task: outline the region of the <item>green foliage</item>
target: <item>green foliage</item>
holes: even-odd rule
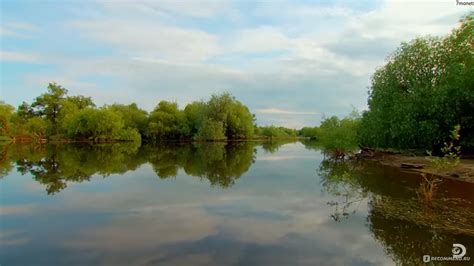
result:
[[[12,139],[8,136],[0,135],[0,145],[3,144],[10,142],[11,142]]]
[[[115,138],[123,127],[123,122],[121,116],[111,110],[102,108],[101,109],[85,108],[72,115],[69,119],[65,121],[64,128],[65,131],[68,136],[75,139],[90,140],[98,141],[101,140],[111,140]]]
[[[125,128],[118,131],[118,132],[114,137],[114,139],[124,141],[128,141],[141,142],[141,136],[137,129],[133,128]]]
[[[178,139],[188,137],[190,131],[187,123],[186,116],[184,112],[178,109],[177,103],[173,102],[161,101],[153,111],[151,112],[148,120],[147,135],[150,139],[157,140],[174,139]]]
[[[360,119],[357,113],[354,112],[348,117],[341,119],[335,116],[323,120],[319,128],[319,141],[326,153],[337,159],[342,158],[349,153],[354,151],[357,149],[358,139],[358,132],[360,121]]]
[[[377,70],[373,76],[368,103],[370,109],[363,114],[360,131],[360,140],[363,145],[384,148],[417,148],[440,149],[445,140],[449,138],[449,132],[456,125],[460,124],[461,146],[471,149],[474,148],[474,111],[473,107],[474,97],[474,56],[472,44],[474,43],[474,22],[472,14],[461,21],[461,26],[444,38],[418,38],[408,43],[404,43],[389,57],[385,66]]]
[[[89,107],[95,107],[95,105],[92,100],[91,97],[87,97],[80,95],[76,96],[69,96],[64,100],[72,104],[78,108],[79,109],[83,109]],[[64,106],[64,101],[62,103]]]
[[[313,139],[319,139],[320,132],[319,127],[302,127],[298,132],[299,135],[305,137]]]
[[[260,135],[270,139],[277,138],[286,138],[295,137],[297,136],[297,132],[296,130],[283,127],[277,127],[272,125],[272,126],[259,127],[258,131]]]
[[[25,102],[21,104],[15,113],[11,106],[0,102],[0,135],[8,135],[24,138],[47,139],[60,141],[64,139],[86,141],[106,141],[129,140],[138,141],[144,138],[151,141],[192,139],[209,140],[243,139],[253,137],[255,117],[250,112],[248,108],[228,93],[213,96],[207,102],[199,101],[187,105],[184,110],[180,110],[176,102],[161,101],[150,114],[140,108],[134,103],[128,105],[116,104],[97,108],[91,98],[80,95],[70,97],[66,89],[55,83],[50,83],[46,92],[35,98],[31,105]]]
[[[460,162],[461,146],[455,145],[456,142],[459,142],[460,138],[460,134],[459,133],[460,129],[460,125],[456,125],[452,131],[451,130],[450,141],[444,142],[444,146],[441,149],[441,151],[444,155],[441,157],[433,157],[431,152],[427,152],[430,156],[429,160],[430,160],[432,167],[438,170],[449,170],[455,168]]]
[[[213,95],[209,101],[205,102],[199,101],[187,105],[184,110],[180,110],[176,103],[161,101],[148,118],[147,137],[153,140],[186,139],[209,140],[243,139],[249,138],[253,135],[254,127],[254,118],[246,106],[241,103],[228,93],[224,93],[220,95]]]
[[[200,140],[210,141],[217,140],[226,140],[227,138],[225,134],[224,127],[224,123],[220,121],[216,121],[209,118],[204,121],[199,129],[197,135],[196,133],[195,139]]]
[[[0,136],[9,136],[10,134],[10,120],[13,114],[14,109],[13,106],[7,104],[2,101],[0,101]]]
[[[39,117],[34,117],[29,119],[28,119],[25,125],[24,126],[29,135],[33,138],[37,140],[41,140],[45,139],[49,125],[48,126],[48,121]]]
[[[48,92],[41,95],[35,99],[31,106],[33,112],[36,116],[43,117],[50,122],[52,127],[51,130],[52,133],[58,133],[58,128],[57,128],[59,113],[62,105],[62,101],[64,100],[66,95],[68,91],[61,86],[55,83],[50,83],[48,86]]]
[[[205,116],[209,119],[222,124],[223,126],[226,138],[231,139],[242,139],[249,138],[253,135],[254,127],[254,116],[252,115],[247,107],[237,100],[230,93],[225,93],[218,95],[212,95],[211,99],[207,103],[206,112]]]
[[[144,134],[146,130],[148,119],[148,113],[144,110],[141,109],[134,103],[128,105],[116,104],[107,107],[111,110],[116,113],[120,114],[124,123],[124,127],[131,129],[136,129],[139,133]]]
[[[207,111],[206,103],[201,101],[196,101],[189,104],[185,107],[184,111],[188,124],[190,131],[191,132],[189,132],[191,136],[195,136],[198,132],[198,131],[202,124],[205,118]]]

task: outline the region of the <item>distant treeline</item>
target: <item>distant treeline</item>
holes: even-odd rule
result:
[[[256,138],[279,138],[296,137],[299,133],[294,129],[270,126],[266,127],[258,127],[255,122],[255,117],[247,107],[228,93],[214,95],[207,101],[196,101],[186,105],[184,109],[179,109],[176,102],[160,101],[150,114],[133,103],[128,105],[120,104],[106,105],[102,107],[97,107],[89,96],[70,96],[65,88],[55,83],[50,83],[47,92],[35,98],[32,103],[23,102],[17,109],[0,101],[0,136],[3,140],[24,141],[88,141],[101,142],[124,141],[139,141],[143,139],[150,141],[175,140],[196,140],[209,141],[242,140]]]

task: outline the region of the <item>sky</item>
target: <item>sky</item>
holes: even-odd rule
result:
[[[1,0],[0,24],[0,99],[15,106],[24,101],[29,102],[45,91],[49,82],[56,82],[68,89],[70,94],[91,96],[97,105],[135,102],[149,112],[162,100],[176,101],[182,107],[195,100],[206,100],[214,93],[229,92],[251,109],[260,125],[280,125],[295,128],[317,125],[323,117],[348,115],[353,109],[361,111],[367,108],[367,98],[371,75],[402,42],[425,35],[442,36],[448,34],[473,7],[457,5],[455,0],[375,1],[304,1],[203,1],[187,0],[139,1],[66,0],[62,1],[42,0],[31,1],[13,0]]]

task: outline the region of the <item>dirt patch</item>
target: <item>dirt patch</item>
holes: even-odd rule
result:
[[[424,173],[440,177],[464,181],[474,183],[474,159],[462,159],[460,163],[454,168],[447,170],[441,170],[434,167],[428,157],[420,156],[411,156],[381,152],[373,152],[368,155],[361,157],[365,160],[375,161],[383,165],[385,165],[400,168],[402,171]]]

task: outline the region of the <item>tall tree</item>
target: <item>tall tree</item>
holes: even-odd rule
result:
[[[66,96],[68,91],[60,85],[53,83],[49,83],[48,88],[48,92],[41,95],[35,99],[31,106],[34,110],[36,115],[46,118],[51,124],[52,128],[51,130],[53,134],[58,133],[58,119],[60,110],[62,105],[62,101],[64,100]]]
[[[13,106],[7,104],[2,101],[0,101],[0,135],[10,135],[10,120],[13,114],[14,109]]]
[[[461,26],[444,38],[418,38],[410,42],[402,44],[389,58],[385,66],[377,70],[373,76],[368,103],[369,109],[363,116],[360,134],[362,144],[376,147],[438,149],[449,136],[452,129],[459,124],[461,128],[461,141],[463,148],[474,149],[474,55],[473,51],[474,35],[474,20],[472,14],[461,20]]]

